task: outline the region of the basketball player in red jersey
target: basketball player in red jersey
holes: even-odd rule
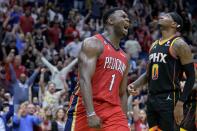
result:
[[[103,20],[105,31],[103,34],[98,34],[92,37],[85,39],[83,43],[81,51],[79,55],[79,85],[71,99],[70,107],[67,112],[68,117],[65,128],[65,131],[129,131],[127,120],[125,115],[127,106],[126,105],[127,97],[126,90],[127,86],[128,62],[126,55],[120,48],[119,43],[122,38],[127,35],[129,26],[129,21],[128,16],[123,10],[118,8],[114,8],[106,12],[103,17]]]

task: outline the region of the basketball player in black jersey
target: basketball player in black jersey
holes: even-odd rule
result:
[[[191,51],[187,43],[180,37],[176,35],[178,30],[180,30],[182,26],[182,19],[176,12],[171,12],[159,17],[158,23],[161,31],[162,36],[163,37],[153,43],[150,49],[149,56],[149,62],[147,67],[147,71],[134,82],[129,85],[128,88],[129,92],[133,92],[137,88],[146,83],[148,83],[148,90],[147,113],[147,117],[150,131],[160,131],[158,130],[167,131],[172,131],[181,130],[177,128],[179,128],[182,124],[184,116],[183,113],[183,105],[187,100],[188,96],[191,92],[195,79],[195,74]],[[185,72],[186,76],[186,82],[182,93],[181,94],[179,83],[180,83],[179,76],[181,72]]]

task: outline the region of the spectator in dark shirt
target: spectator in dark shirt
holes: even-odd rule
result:
[[[25,52],[25,55],[22,56],[22,66],[23,64],[26,68],[31,69],[33,68],[34,69],[36,65],[35,60],[36,62],[36,56],[34,55],[33,48],[32,46],[29,46]]]
[[[33,38],[33,43],[36,49],[41,52],[43,48],[48,46],[46,40],[46,38],[43,34],[42,36],[42,32],[41,28],[38,27],[36,30],[36,34]]]
[[[14,24],[18,24],[20,19],[20,17],[22,14],[22,13],[19,6],[15,5],[13,8],[13,12],[11,12],[9,20],[9,25],[10,23],[13,28]]]

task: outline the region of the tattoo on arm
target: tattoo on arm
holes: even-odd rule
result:
[[[182,68],[186,75],[186,81],[184,86],[183,91],[179,99],[184,102],[186,101],[189,95],[192,90],[195,80],[195,74],[193,62],[191,50],[188,44],[183,41],[182,39],[178,39],[174,44],[173,46],[172,46],[175,52],[177,57],[180,59],[182,66]]]
[[[188,64],[193,62],[191,50],[188,44],[187,43],[186,44],[184,40],[180,39],[176,40],[176,41],[172,47],[172,50],[173,48],[175,54],[180,60],[182,65]]]

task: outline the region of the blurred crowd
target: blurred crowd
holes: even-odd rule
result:
[[[131,20],[131,24],[128,36],[121,41],[121,47],[127,53],[131,67],[128,75],[129,83],[136,79],[145,72],[149,48],[152,42],[160,37],[160,33],[158,29],[157,22],[158,16],[170,11],[177,11],[182,17],[184,21],[183,31],[178,33],[182,35],[187,42],[191,47],[194,57],[194,61],[197,57],[197,13],[197,2],[194,0],[0,0],[0,131],[64,131],[64,127],[66,119],[66,112],[68,108],[69,100],[77,82],[77,57],[80,50],[83,39],[103,31],[102,15],[108,8],[119,7],[127,11]],[[130,95],[128,99],[128,123],[132,131],[148,131],[148,126],[145,112],[146,108],[145,104],[147,97],[147,91],[146,86],[139,89],[137,95]]]

